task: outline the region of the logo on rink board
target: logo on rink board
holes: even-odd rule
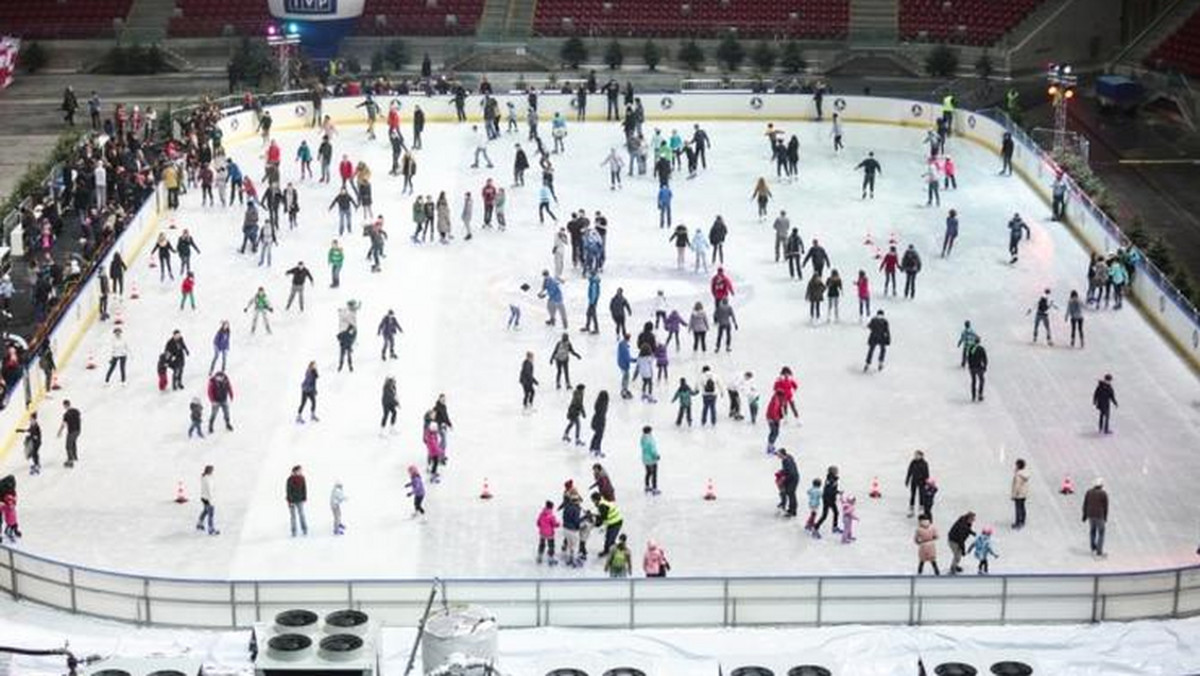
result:
[[[968,126],[973,129],[976,127],[976,119],[974,115],[970,115],[967,120]]]
[[[307,114],[307,106],[303,105],[297,105],[294,110],[296,117],[305,117]]]
[[[674,104],[672,97],[667,96],[662,98],[660,102],[660,107],[665,110],[668,110],[672,108]]]
[[[913,117],[920,117],[923,113],[923,107],[918,104],[913,104],[911,111]]]
[[[337,11],[337,0],[285,0],[284,5],[285,12],[289,14],[335,14]]]
[[[834,108],[839,112],[845,109],[847,104],[845,99],[840,97],[834,100]]]
[[[763,105],[763,101],[761,97],[755,96],[750,99],[750,106],[756,110],[761,109]]]

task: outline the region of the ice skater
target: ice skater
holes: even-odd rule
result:
[[[876,178],[876,176],[882,174],[882,168],[879,162],[875,158],[872,150],[866,158],[861,161],[855,168],[857,170],[861,169],[863,171],[862,192],[862,199],[867,199],[868,193],[873,200]]]
[[[985,526],[971,544],[969,551],[974,554],[978,562],[977,573],[983,575],[989,573],[989,558],[999,558],[992,545],[993,529],[989,526]]]
[[[418,468],[414,465],[410,465],[407,469],[409,480],[404,486],[409,489],[407,496],[412,498],[414,510],[413,517],[420,515],[425,515],[423,504],[426,493],[426,489]]]
[[[1015,264],[1018,260],[1020,243],[1023,235],[1027,242],[1031,236],[1031,232],[1028,226],[1018,214],[1014,214],[1007,225],[1009,232],[1009,241],[1010,265]]]
[[[574,389],[567,410],[566,416],[568,423],[562,435],[563,443],[571,443],[571,431],[574,430],[574,442],[577,447],[585,445],[581,439],[581,419],[587,417],[584,401],[585,385],[577,384]]]
[[[309,403],[309,420],[313,422],[320,421],[315,412],[317,401],[317,383],[319,376],[318,370],[315,361],[310,361],[306,369],[301,386],[301,399],[296,416],[296,422],[300,424],[305,423],[302,415],[304,410],[305,404]]]
[[[538,541],[536,562],[541,564],[545,555],[547,564],[553,566],[558,564],[555,554],[555,532],[561,525],[556,515],[553,501],[547,500],[537,518],[536,523],[539,537]]]
[[[342,505],[348,499],[345,494],[343,485],[340,481],[335,483],[331,491],[330,498],[330,503],[333,525],[333,534],[336,536],[345,534],[345,525],[342,519]]]
[[[203,469],[200,481],[200,496],[202,507],[196,525],[196,531],[206,532],[210,535],[219,535],[220,531],[216,529],[214,524],[215,510],[213,484],[214,465],[206,465]]]
[[[1034,326],[1032,343],[1036,344],[1039,333],[1039,328],[1045,328],[1047,346],[1053,347],[1049,318],[1049,314],[1052,309],[1057,309],[1057,305],[1053,301],[1050,296],[1050,289],[1046,288],[1033,309],[1026,311],[1027,315],[1033,312],[1034,316]]]
[[[1104,375],[1094,390],[1092,401],[1099,414],[1098,421],[1098,431],[1103,434],[1110,434],[1110,423],[1111,409],[1118,406],[1113,385],[1113,377],[1110,373]]]
[[[642,462],[644,467],[644,492],[649,495],[656,496],[660,494],[658,487],[658,467],[661,457],[658,450],[657,443],[653,435],[652,426],[643,426],[639,444],[640,445]]]
[[[878,370],[883,371],[887,348],[890,343],[890,333],[889,324],[882,310],[877,310],[876,315],[868,323],[867,328],[869,332],[868,343],[868,351],[863,369],[865,373],[872,364],[875,349],[879,347],[879,355]]]

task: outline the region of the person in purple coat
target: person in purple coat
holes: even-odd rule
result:
[[[664,323],[667,331],[667,336],[664,344],[669,345],[673,339],[675,344],[677,353],[680,348],[680,341],[679,334],[680,330],[685,323],[683,318],[678,311],[673,309],[667,317]]]
[[[213,374],[218,358],[220,359],[222,367],[221,372],[226,370],[227,355],[230,347],[230,342],[231,330],[228,320],[223,320],[213,339],[213,345],[214,353],[212,361],[210,364],[209,375]]]
[[[408,472],[410,479],[405,485],[409,490],[408,496],[413,498],[414,512],[414,517],[419,514],[424,516],[425,512],[422,505],[426,492],[424,484],[418,468],[414,465],[408,466]]]

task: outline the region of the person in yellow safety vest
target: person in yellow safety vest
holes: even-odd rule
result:
[[[956,104],[953,94],[948,94],[943,98],[942,105],[942,117],[945,122],[945,126],[947,131],[947,136],[952,135],[953,119]]]
[[[600,558],[606,557],[616,541],[623,524],[623,519],[617,506],[612,502],[605,499],[597,492],[592,492],[591,499],[597,510],[594,519],[595,525],[605,527],[603,550],[599,554]]]

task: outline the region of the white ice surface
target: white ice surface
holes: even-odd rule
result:
[[[648,537],[664,544],[676,575],[910,572],[917,562],[902,480],[913,449],[924,448],[941,488],[934,514],[944,535],[954,517],[971,508],[997,529],[995,572],[1131,570],[1189,563],[1195,559],[1200,400],[1196,377],[1135,309],[1087,313],[1087,350],[1030,345],[1030,308],[1045,286],[1062,305],[1070,288],[1083,290],[1086,253],[1021,179],[996,177],[997,160],[981,147],[953,139],[960,189],[944,195],[942,209],[925,209],[920,130],[847,124],[845,154],[833,157],[824,125],[789,123],[802,139],[802,178],[795,184],[772,183],[771,214],[786,208],[806,240],[820,237],[848,286],[840,323],[810,325],[802,290],[772,258],[771,222],[758,222],[750,195],[756,177],[772,174],[759,124],[711,123],[710,169],[694,180],[674,180],[676,220],[708,230],[715,214],[724,214],[731,231],[725,250],[740,324],[731,354],[672,353],[670,388],[659,385],[657,406],[613,399],[604,449],[636,555]],[[129,274],[143,296],[126,304],[130,384],[102,385],[110,325],[95,325],[62,375],[65,389],[40,407],[47,438],[44,475],[25,479],[18,451],[8,454],[3,467],[20,472],[23,549],[81,564],[174,576],[296,578],[451,576],[493,577],[600,575],[598,564],[580,572],[534,566],[535,519],[544,499],[557,499],[565,478],[587,486],[591,458],[560,441],[568,395],[554,390],[549,352],[559,332],[543,326],[544,306],[529,293],[521,332],[505,332],[506,307],[523,281],[536,287],[551,258],[553,227],[536,224],[536,169],[525,188],[509,189],[509,232],[481,231],[478,191],[488,175],[509,184],[512,136],[491,148],[496,170],[468,170],[472,144],[464,128],[434,124],[427,132],[416,181],[421,194],[449,193],[458,237],[451,246],[412,246],[409,200],[389,176],[386,141],[367,142],[361,128],[342,129],[333,149],[373,166],[376,205],[391,233],[383,274],[369,273],[364,237],[349,236],[342,289],[329,290],[325,253],[336,230],[332,187],[301,181],[300,228],[283,232],[269,271],[239,255],[241,209],[200,208],[198,190],[184,196],[177,225],[191,228],[203,252],[195,258],[199,311],[178,311],[178,282],[159,283],[145,250]],[[576,381],[588,384],[588,408],[600,387],[616,396],[619,378],[607,301],[622,286],[636,309],[631,332],[651,315],[654,290],[661,287],[683,314],[698,299],[710,304],[707,275],[676,272],[668,232],[658,229],[652,177],[628,180],[623,191],[609,192],[601,158],[621,137],[614,125],[572,125],[566,156],[556,158],[560,222],[575,208],[602,209],[611,221],[599,336],[582,335],[585,285],[573,277],[565,287],[573,341],[584,358],[571,364]],[[858,541],[851,546],[805,538],[801,523],[775,517],[774,460],[764,455],[766,428],[721,418],[716,430],[674,429],[670,392],[680,375],[694,380],[705,363],[726,379],[751,369],[765,398],[782,364],[798,373],[800,421],[785,424],[779,445],[799,452],[803,488],[829,464],[840,465],[844,488],[860,497]],[[187,440],[188,401],[203,394],[212,334],[225,317],[232,321],[233,432]],[[419,421],[439,392],[445,392],[454,422],[444,483],[430,487],[426,519],[414,521],[402,486],[408,464],[425,465]],[[915,243],[925,263],[916,301],[885,299],[865,234]],[[870,269],[875,302],[891,319],[893,342],[884,372],[861,373],[867,332],[856,322],[852,281],[858,268]],[[1107,479],[1111,502],[1107,561],[1089,557],[1078,496],[1061,497],[1057,485],[1068,472],[1083,490],[1097,474]],[[964,318],[979,328],[991,355],[987,403],[972,405],[954,341]],[[192,350],[183,392],[162,394],[155,389],[155,358],[174,327],[182,330]],[[336,373],[336,309],[352,297],[363,302],[355,373]],[[305,465],[309,483],[309,537],[289,538],[283,483],[293,464]],[[1009,472],[1016,457],[1027,457],[1033,477],[1027,529],[1010,532]],[[63,396],[84,412],[79,466],[64,470],[61,441],[53,439]],[[660,498],[643,498],[638,437],[643,424],[654,425],[661,453]],[[1110,437],[1097,436],[1090,398],[1097,376],[1112,371],[1119,401]],[[218,538],[194,532],[200,468],[215,464]],[[314,358],[321,368],[319,424],[293,423],[304,366]],[[305,312],[285,311],[287,267],[306,260],[318,279]],[[378,437],[380,388],[388,372],[400,381],[400,434]],[[401,360],[381,364],[374,329],[386,309],[394,307],[405,330],[398,343]],[[517,372],[526,349],[536,354],[540,388],[535,415],[521,416]],[[249,333],[249,316],[239,311],[261,283],[275,302],[272,336]],[[855,164],[872,148],[884,167],[875,201],[860,202]],[[1019,210],[1034,231],[1016,267],[1007,265],[1005,221]],[[335,479],[345,484],[347,535],[332,537],[327,497]],[[952,259],[938,259],[945,208],[961,212],[961,234]],[[457,217],[464,190],[476,193],[476,238],[464,243]],[[256,179],[263,167],[257,140],[230,150]],[[311,131],[279,134],[286,159],[302,139],[319,140]],[[171,502],[177,480],[184,480],[194,500],[183,507]],[[873,476],[882,482],[883,500],[865,498]],[[700,500],[708,478],[714,479],[718,501]],[[486,476],[496,499],[476,499]],[[284,162],[285,181],[297,179],[298,166]],[[1060,340],[1066,325],[1057,314],[1052,324]],[[102,369],[83,370],[90,352]]]
[[[617,666],[641,666],[649,676],[716,676],[718,663],[726,675],[738,666],[763,665],[782,675],[792,665],[817,663],[830,669],[835,676],[911,676],[916,673],[916,656],[922,657],[930,675],[941,662],[962,661],[977,667],[982,675],[993,662],[1012,658],[1034,666],[1036,675],[1075,676],[1181,676],[1200,673],[1200,619],[1159,622],[1107,623],[1087,626],[929,627],[876,627],[849,625],[811,629],[605,630],[536,629],[499,631],[499,664],[505,676],[543,676],[551,669],[572,666],[596,676]],[[75,655],[109,658],[187,657],[202,660],[209,674],[252,674],[247,652],[249,633],[148,629],[83,618],[0,599],[0,632],[6,645],[40,649],[60,648],[67,642]],[[413,641],[414,629],[389,628],[382,631],[381,676],[402,676]],[[60,657],[0,657],[0,671],[27,676],[61,676],[64,662]]]

